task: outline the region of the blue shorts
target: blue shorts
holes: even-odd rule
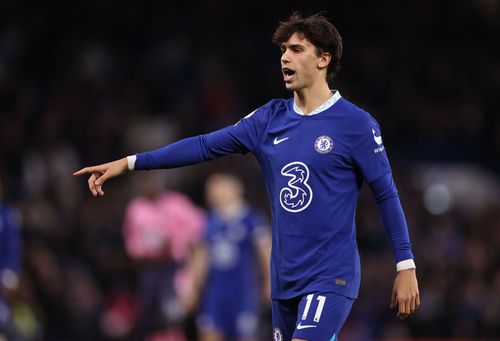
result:
[[[337,341],[340,330],[347,318],[354,302],[354,299],[348,298],[339,294],[315,292],[287,300],[272,300],[272,309],[273,341],[289,341],[294,338],[303,339],[310,341]]]
[[[202,329],[208,329],[215,330],[221,333],[229,340],[248,339],[252,339],[256,337],[258,329],[258,320],[259,308],[258,303],[259,297],[251,294],[235,296],[230,292],[213,292],[206,292],[204,299],[200,308],[200,313],[198,319],[198,327]]]

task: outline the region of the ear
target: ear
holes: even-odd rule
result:
[[[323,52],[318,58],[318,68],[322,69],[328,67],[329,63],[330,63],[332,58],[332,54],[328,52]]]

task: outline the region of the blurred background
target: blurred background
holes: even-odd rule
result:
[[[371,113],[380,123],[410,229],[417,264],[422,303],[420,310],[402,323],[388,307],[395,272],[392,253],[371,194],[364,189],[358,208],[358,237],[363,272],[360,296],[341,335],[344,340],[431,339],[500,339],[500,0],[273,2],[213,0],[197,1],[0,1],[0,175],[1,189],[0,260],[1,282],[0,319],[7,318],[9,302],[18,340],[133,340],[138,316],[138,273],[142,265],[127,255],[123,234],[125,210],[129,202],[140,193],[133,173],[109,182],[103,198],[90,198],[85,179],[72,177],[72,172],[86,165],[94,164],[159,147],[183,137],[201,134],[229,125],[273,98],[289,97],[280,78],[279,49],[269,41],[278,23],[297,9],[306,15],[324,10],[344,38],[342,69],[333,85],[343,96]],[[245,181],[247,201],[269,216],[267,196],[258,166],[251,155],[227,157],[201,165],[165,171],[166,186],[187,195],[198,207],[206,207],[202,188],[209,173],[222,169],[236,173]],[[262,340],[271,339],[269,308],[264,305],[262,312]],[[187,338],[196,339],[195,313],[188,315],[184,329]]]

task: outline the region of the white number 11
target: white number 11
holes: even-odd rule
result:
[[[319,322],[324,306],[326,298],[325,296],[319,295],[318,294],[317,299],[319,301],[314,317],[314,322]],[[303,315],[302,316],[302,320],[306,319],[314,296],[314,294],[308,294],[306,298],[306,304]]]

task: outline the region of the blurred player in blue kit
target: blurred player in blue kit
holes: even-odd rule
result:
[[[293,92],[293,98],[272,100],[243,118],[236,124],[211,133],[185,139],[151,152],[139,153],[108,163],[82,169],[74,175],[91,174],[87,182],[93,196],[104,195],[102,186],[108,179],[132,170],[172,168],[198,163],[232,153],[252,153],[260,164],[270,199],[272,214],[272,247],[270,272],[271,284],[273,340],[304,340],[315,341],[336,340],[358,294],[360,282],[360,263],[356,240],[355,217],[356,206],[362,184],[366,181],[374,195],[386,230],[391,242],[397,271],[389,306],[398,308],[398,318],[404,318],[414,312],[420,303],[415,267],[407,226],[377,121],[369,114],[343,98],[338,90],[330,90],[329,81],[339,71],[342,52],[342,40],[337,30],[324,16],[315,15],[304,18],[295,13],[287,21],[281,22],[273,36],[273,42],[280,46],[282,75],[286,88]]]
[[[2,188],[0,182],[0,340],[13,340],[17,337],[13,323],[9,301],[10,296],[16,291],[19,283],[19,275],[21,264],[21,235],[18,216],[14,210],[2,201]]]
[[[271,245],[270,227],[264,217],[244,201],[244,188],[242,182],[234,175],[222,173],[215,173],[208,178],[205,187],[206,202],[209,206],[206,228],[205,241],[194,255],[197,271],[193,275],[196,301],[200,300],[198,321],[201,341],[241,340],[256,340],[261,301],[269,301],[270,292],[269,283],[269,260]]]

